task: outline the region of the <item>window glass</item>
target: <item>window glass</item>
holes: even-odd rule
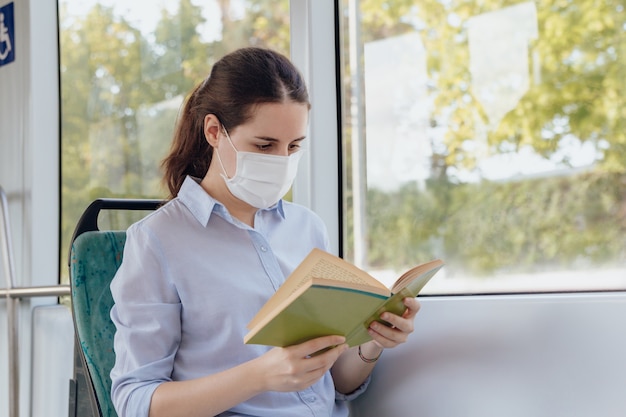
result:
[[[447,267],[424,289],[428,293],[476,293],[626,289],[626,12],[622,1],[488,1],[426,0],[417,1],[343,0],[342,5],[343,88],[344,208],[344,255],[388,283],[411,265],[435,258],[443,258]]]
[[[168,195],[161,186],[160,162],[168,150],[177,115],[186,93],[209,73],[212,64],[223,55],[239,47],[252,45],[267,46],[289,55],[289,0],[154,0],[136,1],[114,0],[61,0],[59,6],[60,19],[61,83],[61,150],[62,260],[66,259],[66,253],[73,230],[82,212],[92,200],[102,197],[162,198]],[[103,213],[100,226],[122,228],[146,213],[112,213]]]

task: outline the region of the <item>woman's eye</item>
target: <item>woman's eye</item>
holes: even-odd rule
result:
[[[289,149],[292,150],[298,150],[300,148],[300,144],[296,143],[292,144],[290,144]]]
[[[271,148],[271,144],[259,144],[258,146],[257,144],[257,149],[261,150],[262,151],[266,151],[270,149]]]

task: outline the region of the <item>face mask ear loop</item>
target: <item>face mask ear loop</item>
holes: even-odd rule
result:
[[[229,178],[222,161],[218,149],[216,149],[217,158],[219,162],[223,172],[221,175],[224,179],[225,180],[231,179]],[[237,154],[239,152],[238,151],[234,146],[226,129],[223,124],[223,123],[220,122],[221,127],[223,132],[227,138],[228,141]],[[237,170],[237,165],[236,168]]]
[[[229,143],[236,152],[239,152],[234,145],[228,133],[228,132],[223,124],[221,124],[223,132],[227,138]]]

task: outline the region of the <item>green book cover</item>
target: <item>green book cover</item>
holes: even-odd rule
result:
[[[438,259],[412,268],[396,281],[391,290],[362,270],[340,258],[315,248],[257,314],[248,325],[249,331],[244,339],[244,343],[277,346],[287,346],[301,343],[310,339],[327,335],[344,335],[349,346],[355,346],[372,340],[366,329],[373,320],[381,321],[380,314],[385,311],[390,311],[400,315],[405,309],[402,300],[406,297],[414,297],[444,264]]]

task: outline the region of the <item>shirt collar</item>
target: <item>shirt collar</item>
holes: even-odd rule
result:
[[[218,201],[211,196],[201,187],[199,178],[187,176],[184,181],[179,191],[178,196],[180,200],[190,211],[199,223],[206,227],[211,215],[215,211],[220,211],[229,218],[232,219],[227,209]],[[263,211],[274,212],[285,220],[285,213],[283,205],[283,200],[281,199],[276,204],[271,207],[266,209],[262,209]]]
[[[275,205],[267,209],[268,210],[275,210],[284,220],[285,218],[285,214],[283,205],[283,201],[281,198]]]

